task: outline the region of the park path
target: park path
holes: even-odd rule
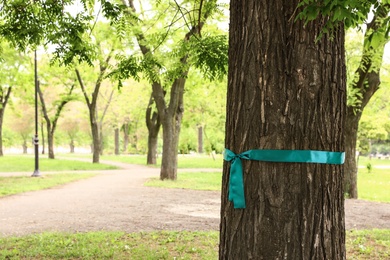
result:
[[[212,191],[199,191],[179,189],[169,189],[146,187],[142,185],[148,178],[157,177],[160,169],[144,166],[102,161],[122,168],[118,170],[99,171],[98,176],[45,190],[31,192],[0,198],[0,236],[16,236],[51,231],[83,232],[92,231],[115,231],[134,232],[160,230],[219,230],[220,192]],[[359,228],[390,228],[390,203],[378,203],[359,200],[346,200],[346,229]],[[31,173],[14,173],[10,175],[31,175]],[[10,174],[0,173],[0,176],[9,176]],[[182,169],[187,172],[192,169]]]

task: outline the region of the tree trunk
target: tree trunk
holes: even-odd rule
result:
[[[152,111],[153,109],[154,102],[153,95],[151,95],[148,106],[146,110],[146,118],[145,116],[148,133],[148,142],[147,163],[149,165],[156,165],[157,163],[157,154],[158,140],[158,136],[161,125],[160,118],[157,111]]]
[[[49,159],[55,159],[54,152],[54,136],[53,132],[49,131],[51,130],[50,124],[47,124],[47,143],[49,155]]]
[[[127,152],[127,150],[129,142],[129,135],[125,133],[124,134],[124,152]]]
[[[69,145],[70,145],[70,153],[74,153],[75,152],[75,148],[74,141],[72,138]]]
[[[178,144],[181,124],[182,112],[178,112],[178,114],[172,118],[172,116],[167,116],[163,121],[163,147],[162,160],[160,174],[160,179],[163,180],[167,179],[172,180],[177,180],[177,166]]]
[[[25,139],[22,145],[23,150],[23,154],[27,154],[28,152],[27,141],[26,143]]]
[[[1,106],[0,109],[0,156],[4,156],[3,149],[3,135],[2,137],[3,129],[3,122],[4,114],[4,110]]]
[[[119,128],[115,128],[114,132],[115,146],[115,155],[119,155],[120,154],[119,149]]]
[[[91,147],[93,147],[93,163],[99,163],[100,159],[100,140],[99,127],[97,122],[92,118],[91,119],[92,123],[91,121],[92,140],[93,142]]]
[[[344,28],[335,28],[335,34],[332,41],[327,34],[316,42],[316,38],[324,23],[324,19],[318,19],[304,26],[302,21],[295,21],[296,7],[299,1],[232,0],[230,6],[229,66],[225,147],[238,154],[251,149],[274,149],[340,151],[344,151],[344,128],[346,97],[344,54]],[[224,163],[223,172],[219,259],[345,259],[345,235],[343,181],[343,166],[337,165],[306,163],[277,163],[242,160],[246,203],[246,209],[234,209],[232,203],[228,201],[229,163]]]
[[[203,128],[204,127],[200,126],[198,128],[198,153],[201,154],[203,153]]]
[[[343,182],[344,180],[344,191],[345,195],[349,198],[358,198],[357,180],[358,174],[358,168],[356,154],[356,148],[358,132],[359,123],[362,113],[354,111],[354,107],[347,107],[347,112],[345,124],[345,150],[346,154],[344,170],[345,172]]]
[[[3,156],[3,135],[2,137],[3,129],[3,125],[4,115],[5,109],[8,103],[9,98],[12,91],[12,87],[9,87],[6,92],[5,95],[1,95],[0,98],[0,156]],[[1,90],[2,94],[3,94],[4,90]]]
[[[157,163],[157,157],[158,139],[158,131],[157,134],[155,132],[149,131],[148,136],[148,145],[147,160],[147,164],[150,165],[156,165]]]
[[[41,131],[42,147],[42,152],[40,153],[45,154],[45,144],[46,146],[45,141],[44,126],[43,122],[41,122]]]

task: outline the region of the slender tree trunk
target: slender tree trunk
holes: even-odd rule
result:
[[[316,42],[316,38],[323,25],[324,19],[318,19],[305,25],[300,21],[295,21],[296,7],[300,0],[285,1],[281,0],[270,1],[260,0],[241,1],[232,0],[230,6],[230,22],[228,91],[225,147],[238,154],[253,149],[274,149],[340,151],[344,151],[344,127],[346,99],[344,52],[344,28],[336,28],[333,41],[326,34]],[[246,201],[246,209],[234,209],[232,204],[228,199],[229,175],[230,163],[224,162],[223,172],[219,259],[345,259],[345,226],[344,221],[343,166],[337,165],[306,163],[277,163],[242,160],[244,175],[244,185]]]
[[[54,152],[54,135],[52,131],[52,129],[50,125],[50,121],[49,124],[47,121],[47,144],[49,155],[49,159],[55,159]]]
[[[23,154],[27,154],[28,153],[28,149],[26,140],[24,140],[22,146],[23,150]]]
[[[150,165],[156,165],[157,163],[157,157],[158,139],[158,133],[155,135],[149,131],[148,136],[148,145],[147,160],[147,164]]]
[[[5,110],[8,103],[9,98],[12,91],[12,87],[9,87],[6,92],[5,95],[1,95],[0,98],[0,156],[2,156],[4,155],[3,150],[3,138],[2,134],[3,132],[3,123]],[[0,92],[3,94],[4,89]]]
[[[148,143],[147,160],[147,164],[150,165],[156,165],[157,163],[157,154],[158,140],[158,136],[161,125],[160,118],[157,111],[152,111],[154,103],[154,100],[152,95],[151,95],[148,106],[146,110],[146,123],[148,130]]]
[[[345,163],[344,185],[344,191],[346,196],[350,198],[358,198],[357,180],[358,176],[358,168],[356,154],[356,148],[358,132],[359,123],[362,113],[354,111],[353,107],[347,107],[347,112],[345,126],[345,150],[346,154]]]
[[[75,152],[75,148],[74,141],[72,138],[69,145],[70,145],[70,153],[74,153]]]
[[[203,128],[204,127],[200,126],[198,128],[198,153],[202,154],[203,152]]]
[[[115,150],[115,155],[119,155],[120,154],[119,149],[119,128],[115,128],[114,130],[114,134]]]
[[[45,154],[45,144],[46,146],[45,141],[44,126],[43,122],[41,122],[41,131],[42,147],[42,152],[40,153]]]
[[[129,142],[129,135],[125,133],[124,134],[124,148],[123,146],[124,152],[127,152],[127,150]]]
[[[92,148],[93,154],[93,163],[99,163],[100,159],[100,143],[101,143],[99,139],[100,139],[99,128],[98,124],[96,121],[92,121],[91,123],[92,139],[93,142],[91,147],[94,147]],[[91,120],[93,120],[92,118]]]
[[[3,149],[3,135],[2,137],[3,129],[3,122],[4,114],[4,110],[1,106],[0,109],[0,156],[4,156]]]

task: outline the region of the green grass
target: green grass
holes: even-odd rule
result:
[[[98,170],[117,169],[117,167],[111,165],[101,164],[93,164],[92,162],[88,162],[73,160],[65,160],[41,158],[39,160],[39,169],[42,171],[60,171],[83,170]],[[35,161],[34,157],[21,155],[22,156],[8,156],[0,157],[0,172],[33,172],[35,167]]]
[[[390,259],[390,229],[381,230],[375,229],[373,230],[355,230],[347,231],[346,238],[347,255],[347,259]]]
[[[213,157],[208,155],[178,155],[178,168],[209,168],[222,169],[223,159],[222,154],[218,154]],[[146,155],[101,155],[101,160],[113,161],[125,163],[142,165],[146,165]],[[86,157],[86,155],[70,154],[61,154],[61,157],[66,157],[70,158],[79,157]],[[157,160],[157,164],[155,167],[161,167],[161,155]]]
[[[370,159],[367,157],[360,156],[359,158],[359,162],[358,162],[360,166],[364,166],[364,167],[369,163],[371,163],[374,167],[377,166],[381,165],[384,166],[390,166],[390,160],[388,159],[376,159],[374,158]]]
[[[139,233],[127,234],[120,232],[100,232],[73,234],[49,233],[27,236],[26,237],[0,238],[0,259],[109,259],[217,259],[218,232],[161,232]]]
[[[85,259],[198,259],[218,259],[218,231],[200,232],[190,232],[158,231],[160,232],[134,233],[127,234],[122,232],[96,232],[71,234],[67,233],[46,233],[21,237],[6,237],[0,238],[0,259]],[[390,230],[353,230],[347,232],[346,237],[347,259],[389,259],[390,255]]]
[[[153,178],[148,180],[145,184],[145,186],[171,188],[191,189],[198,190],[221,190],[221,182],[222,172],[196,172],[194,173],[179,173],[176,181],[167,180],[161,181],[157,178]]]
[[[49,188],[67,183],[82,179],[85,179],[96,175],[91,173],[76,174],[62,173],[60,174],[48,174],[43,177],[18,176],[12,177],[0,177],[0,197],[21,193],[23,192],[40,190]]]
[[[390,202],[390,194],[389,190],[390,186],[390,169],[378,169],[374,166],[370,174],[366,168],[360,168],[358,174],[358,188],[359,198],[367,200],[385,202]]]

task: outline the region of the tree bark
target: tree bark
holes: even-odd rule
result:
[[[198,153],[202,154],[203,152],[203,128],[202,126],[198,126]]]
[[[320,18],[304,26],[302,21],[295,21],[296,7],[299,1],[232,0],[230,6],[229,64],[225,147],[237,154],[252,149],[320,150],[325,151],[344,151],[344,124],[346,109],[346,77],[344,59],[344,28],[335,28],[333,41],[326,35],[316,41],[325,19]],[[228,199],[229,163],[224,163],[223,172],[219,259],[345,259],[345,235],[343,181],[343,166],[337,165],[306,163],[277,163],[243,160],[244,182],[246,202],[246,209],[235,209]]]
[[[5,111],[10,95],[12,91],[12,87],[9,87],[4,95],[3,91],[5,91],[1,88],[0,87],[1,92],[0,99],[0,156],[2,156],[4,155],[3,150],[3,137],[2,135],[3,131],[3,127],[4,115]]]
[[[153,96],[151,95],[148,106],[146,110],[146,123],[148,131],[148,143],[147,160],[147,164],[150,165],[156,165],[157,163],[157,154],[158,140],[158,136],[161,125],[160,118],[157,111],[152,112],[153,108],[154,102]]]
[[[114,130],[115,151],[115,155],[119,155],[120,154],[119,149],[119,128],[116,127]]]
[[[74,141],[72,138],[69,145],[70,145],[70,153],[74,153],[75,152],[75,148]]]
[[[40,123],[41,129],[41,135],[42,143],[41,147],[42,145],[42,150],[41,154],[43,154],[44,156],[45,152],[45,148],[46,144],[45,141],[44,126],[43,122],[41,120],[41,125]]]
[[[23,150],[23,154],[27,154],[28,153],[28,149],[26,140],[24,140],[22,146]]]
[[[177,164],[178,146],[181,124],[182,119],[184,111],[183,102],[184,88],[186,79],[185,77],[179,78],[174,81],[171,91],[170,104],[167,109],[163,109],[157,104],[159,112],[161,118],[162,116],[163,136],[163,147],[162,160],[160,174],[160,179],[163,180],[168,179],[173,180],[177,180]],[[157,95],[153,97],[156,99]],[[165,111],[162,114],[161,111]]]
[[[346,155],[344,168],[345,172],[343,182],[344,180],[344,189],[345,195],[349,198],[358,198],[357,179],[357,171],[358,173],[356,154],[356,147],[358,135],[358,129],[359,123],[361,116],[362,112],[355,112],[353,107],[347,107],[347,110],[345,126],[345,149]]]
[[[346,157],[344,179],[345,194],[350,198],[357,199],[358,197],[357,181],[358,175],[358,169],[356,157],[356,148],[358,132],[359,122],[364,109],[371,98],[379,88],[380,82],[380,69],[383,58],[384,49],[386,42],[381,43],[378,48],[374,49],[371,46],[370,39],[373,34],[378,33],[378,28],[382,27],[383,25],[384,18],[388,17],[390,10],[390,5],[383,5],[379,7],[374,15],[373,20],[367,25],[367,29],[364,38],[362,58],[359,66],[355,73],[355,79],[349,87],[355,95],[354,98],[357,102],[348,106],[347,110],[345,143],[346,147]]]

